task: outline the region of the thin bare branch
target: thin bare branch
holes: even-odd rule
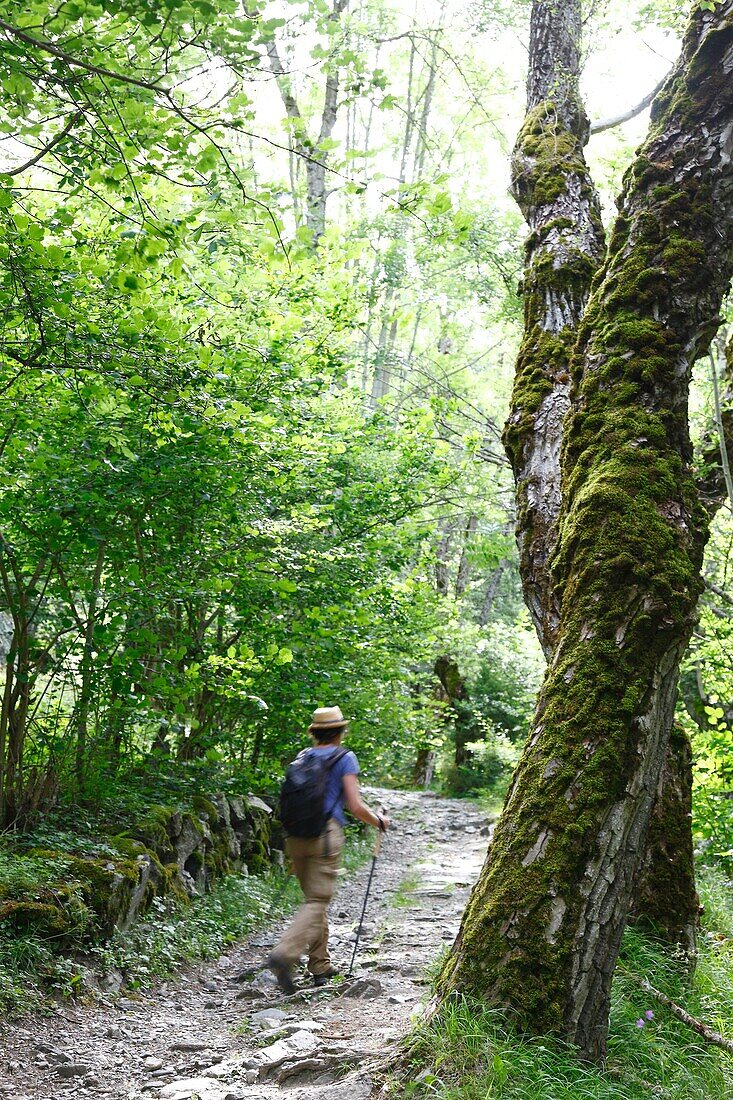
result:
[[[77,111],[71,117],[64,128],[60,132],[38,151],[36,155],[19,166],[3,173],[12,176],[18,175],[32,167],[38,163],[53,149],[65,139],[76,124],[83,116],[83,112]]]
[[[670,75],[668,72],[652,90],[652,91],[633,107],[626,111],[620,114],[591,124],[590,134],[593,135],[616,127],[634,118],[644,111],[652,102]]]
[[[0,30],[4,30],[7,34],[36,48],[59,58],[71,67],[75,67],[92,74],[102,76],[160,94],[168,95],[167,89],[161,85],[107,69],[82,60],[70,54],[44,39],[39,39],[0,19]]]

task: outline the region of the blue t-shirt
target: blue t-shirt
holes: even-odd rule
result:
[[[361,772],[355,755],[352,751],[348,750],[345,755],[332,766],[329,773],[325,801],[325,810],[331,816],[342,826],[345,826],[344,803],[344,797],[342,781],[344,776],[350,774],[357,775]],[[344,750],[339,746],[329,746],[325,748],[311,748],[311,752],[328,757]]]

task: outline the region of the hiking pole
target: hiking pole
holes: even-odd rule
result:
[[[347,976],[347,980],[351,978],[355,959],[361,934],[367,907],[368,899],[377,859],[380,851],[383,833],[381,826],[377,832],[371,866],[360,919],[350,965]]]

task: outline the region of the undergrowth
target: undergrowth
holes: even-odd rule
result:
[[[733,1037],[733,902],[730,886],[720,875],[706,870],[699,885],[706,913],[696,974],[690,987],[681,960],[632,929],[627,930],[613,991],[607,1063],[603,1070],[581,1063],[570,1047],[553,1040],[516,1034],[500,1011],[459,999],[445,1004],[438,1015],[416,1033],[410,1044],[410,1081],[395,1083],[393,1096],[446,1100],[690,1100],[705,1100],[733,1095],[733,1056],[707,1044],[640,988],[639,981],[644,978],[726,1037]]]
[[[94,955],[104,971],[120,970],[128,988],[146,988],[154,981],[169,975],[180,963],[218,956],[229,946],[262,924],[275,920],[290,910],[299,896],[296,879],[272,872],[268,875],[246,877],[231,875],[221,880],[208,895],[195,899],[187,906],[176,905],[164,899],[156,899],[149,913],[126,932],[117,932],[108,943],[95,949]]]

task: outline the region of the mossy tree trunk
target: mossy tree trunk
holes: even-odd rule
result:
[[[517,364],[511,409],[503,438],[515,477],[517,502],[517,535],[523,591],[546,658],[551,658],[559,622],[559,600],[550,575],[549,562],[556,540],[561,498],[560,454],[563,422],[569,407],[570,360],[593,277],[603,257],[604,239],[599,203],[583,153],[590,129],[579,93],[580,0],[535,0],[532,9],[527,115],[512,156],[512,191],[530,229],[526,245],[523,285],[524,333]]]
[[[558,6],[544,0],[533,5],[527,116],[513,155],[513,191],[531,231],[526,245],[524,286],[524,337],[518,360],[512,406],[505,432],[506,447],[515,473],[518,509],[517,533],[523,589],[546,657],[550,660],[556,640],[560,597],[549,568],[555,544],[561,500],[560,460],[563,422],[570,405],[570,360],[593,277],[602,262],[605,246],[597,196],[582,152],[589,132],[578,88],[581,12],[577,3]],[[667,847],[655,843],[646,854],[635,912],[641,915],[644,899],[652,899],[656,892],[676,895],[675,920],[658,927],[662,935],[676,927],[686,929],[681,941],[692,956],[699,903],[694,890],[690,893],[692,839],[690,818],[669,817],[682,809],[681,800],[661,797],[654,815],[660,817],[652,837],[690,833],[671,867]],[[672,792],[683,787],[688,767],[685,755],[664,761]],[[686,918],[682,919],[682,898],[690,902]],[[672,890],[675,869],[679,876],[679,890]],[[659,913],[659,906],[652,903],[649,915]],[[672,712],[663,719],[669,729]]]
[[[692,748],[684,727],[673,723],[670,744],[660,779],[645,851],[640,864],[630,917],[667,941],[681,945],[691,961],[695,959],[697,926],[700,902],[695,883],[692,834],[691,829],[693,767]]]
[[[442,654],[434,661],[434,670],[454,719],[455,741],[454,762],[456,767],[464,766],[469,760],[471,755],[467,747],[470,742],[476,739],[476,732],[469,703],[469,693],[455,658]]]
[[[545,655],[550,661],[556,640],[560,594],[550,570],[561,503],[561,451],[563,423],[570,404],[570,360],[593,278],[604,257],[605,245],[598,200],[583,153],[589,130],[579,93],[580,4],[544,1],[533,4],[527,118],[518,139],[512,161],[514,194],[530,229],[525,258],[524,297],[524,337],[518,360],[512,406],[504,437],[516,479],[518,511],[517,533],[523,588]],[[650,902],[649,918],[661,912],[654,895],[675,896],[674,919],[657,926],[660,934],[681,943],[693,958],[699,901],[693,887],[691,821],[688,814],[679,819],[685,801],[675,797],[688,780],[688,754],[680,749],[680,758],[666,758],[663,773],[670,783],[671,795],[666,799],[660,786],[649,850],[645,853],[634,915],[642,916],[646,900]],[[676,849],[672,864],[668,847],[658,841],[666,835],[680,836],[687,830],[688,837]],[[662,720],[668,730],[673,720],[673,702]],[[675,738],[667,753],[679,747]]]
[[[562,462],[563,493],[552,572],[559,598],[556,642],[529,737],[483,870],[439,982],[443,996],[455,990],[478,995],[513,1011],[522,1027],[567,1038],[591,1061],[605,1056],[611,981],[666,752],[680,660],[694,624],[707,522],[690,467],[687,397],[691,367],[715,332],[733,268],[733,0],[724,0],[711,11],[696,10],[685,37],[681,59],[654,105],[650,135],[628,174],[609,250],[583,317],[571,363],[571,412],[566,420]]]

